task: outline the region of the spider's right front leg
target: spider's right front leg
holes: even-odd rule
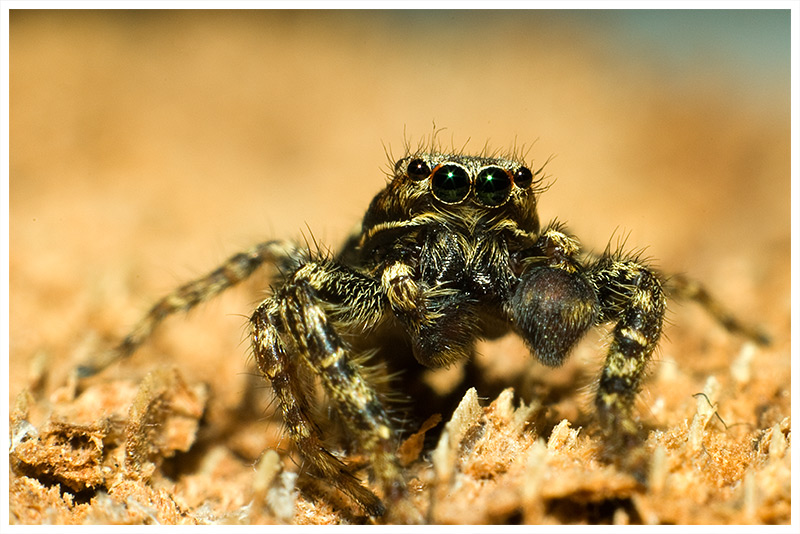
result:
[[[324,262],[308,262],[293,274],[275,296],[264,301],[251,318],[253,347],[257,363],[262,373],[271,383],[279,403],[288,432],[302,454],[326,480],[351,497],[371,516],[381,516],[386,509],[379,498],[360,484],[344,463],[335,457],[324,447],[318,427],[313,419],[311,378],[315,375],[319,376],[324,392],[362,448],[369,454],[373,471],[384,486],[389,497],[396,498],[405,491],[395,454],[396,448],[395,435],[385,408],[339,333],[348,328],[367,328],[378,320],[382,314],[383,302],[379,285],[376,281],[337,264]]]

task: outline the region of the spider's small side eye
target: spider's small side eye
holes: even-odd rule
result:
[[[519,167],[515,172],[513,178],[515,184],[519,187],[524,189],[531,185],[533,178],[533,174],[531,170],[526,167]]]
[[[444,203],[449,204],[456,204],[461,202],[467,198],[470,192],[471,186],[470,178],[467,170],[459,165],[453,164],[447,164],[436,167],[433,171],[431,182],[431,190],[434,197]]]
[[[488,207],[495,207],[504,204],[510,196],[513,184],[508,172],[500,167],[486,167],[479,172],[475,180],[475,194],[479,203]]]
[[[419,181],[424,179],[428,177],[431,173],[430,169],[428,165],[424,160],[418,158],[410,161],[407,168],[407,174],[409,178],[415,181]]]

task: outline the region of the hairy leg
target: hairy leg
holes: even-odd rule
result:
[[[200,303],[208,300],[251,276],[260,266],[267,264],[275,265],[280,270],[291,270],[307,255],[305,251],[286,241],[268,241],[254,246],[247,250],[231,257],[216,269],[204,276],[181,286],[158,301],[134,326],[118,345],[112,349],[96,355],[76,368],[77,377],[86,377],[96,374],[115,362],[130,356],[150,337],[158,325],[169,316],[180,311],[187,311]]]
[[[607,252],[588,265],[582,265],[577,259],[580,253],[579,242],[556,224],[551,224],[539,237],[530,260],[531,265],[523,274],[508,307],[513,323],[534,354],[545,364],[555,366],[562,364],[575,344],[591,326],[608,322],[616,322],[612,339],[597,386],[595,404],[608,456],[643,481],[646,474],[646,460],[639,426],[634,417],[634,404],[648,363],[660,337],[666,302],[659,278],[655,273],[638,261]]]
[[[671,297],[684,300],[690,300],[698,303],[718,322],[730,332],[741,335],[750,339],[760,345],[767,345],[771,342],[769,336],[758,327],[744,323],[736,317],[718,300],[711,295],[700,282],[691,279],[683,275],[679,274],[667,277],[664,286],[665,292]]]
[[[310,385],[301,383],[305,374],[299,371],[300,366],[319,377],[323,390],[356,442],[370,457],[372,471],[391,500],[399,498],[405,490],[399,466],[395,457],[397,444],[395,432],[383,403],[369,379],[369,374],[353,356],[341,334],[354,330],[369,329],[383,314],[383,300],[379,285],[376,281],[337,264],[323,261],[307,263],[290,277],[276,295],[260,305],[251,319],[254,351],[259,368],[272,384],[279,402],[289,433],[305,458],[329,481],[351,497],[371,516],[383,515],[384,506],[377,497],[358,483],[343,463],[331,455],[324,447],[310,408]]]
[[[304,381],[307,377],[298,366],[304,364],[290,358],[278,332],[278,327],[281,323],[278,304],[271,299],[261,304],[251,318],[253,347],[257,364],[262,373],[269,381],[279,404],[287,431],[305,460],[309,462],[319,475],[353,499],[370,515],[378,516],[384,513],[383,503],[370,491],[362,486],[357,478],[353,476],[347,466],[324,447],[319,429],[312,416],[313,410],[310,404],[313,397],[310,385]]]
[[[636,261],[606,256],[590,267],[588,276],[597,289],[601,313],[599,322],[616,321],[612,339],[598,384],[595,404],[608,451],[615,459],[622,460],[622,465],[642,481],[646,478],[646,462],[640,430],[633,413],[634,402],[647,366],[660,338],[666,302],[659,278],[649,269]]]

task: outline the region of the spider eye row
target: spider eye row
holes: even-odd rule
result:
[[[451,162],[438,165],[432,169],[424,160],[418,158],[410,161],[407,167],[407,176],[414,181],[421,181],[430,177],[430,192],[436,199],[445,204],[457,204],[465,201],[473,190],[478,203],[487,207],[497,207],[506,203],[510,197],[514,186],[523,189],[530,186],[533,180],[533,173],[526,167],[522,166],[513,171],[502,167],[492,165],[481,168],[474,177],[460,164]]]

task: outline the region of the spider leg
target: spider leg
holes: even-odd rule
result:
[[[639,428],[633,416],[634,400],[640,388],[647,364],[660,338],[666,302],[661,282],[655,273],[635,260],[627,260],[607,254],[589,267],[587,274],[597,291],[600,307],[599,322],[616,321],[610,345],[597,387],[595,405],[608,450],[616,459],[621,459],[624,467],[641,480],[645,480],[647,464]]]
[[[597,387],[595,405],[608,454],[639,479],[644,479],[647,465],[639,428],[633,413],[634,403],[648,362],[659,340],[666,304],[660,281],[655,273],[637,261],[607,253],[585,267],[576,260],[580,251],[578,240],[568,234],[556,223],[542,232],[535,245],[530,267],[522,275],[508,306],[508,312],[516,329],[542,363],[553,366],[562,364],[572,348],[591,326],[608,322],[616,322],[610,345]]]
[[[342,334],[353,329],[366,329],[379,320],[383,312],[383,299],[378,282],[332,262],[321,261],[308,263],[291,275],[278,293],[260,305],[251,319],[253,347],[259,368],[272,385],[279,402],[289,433],[303,455],[327,479],[352,498],[371,516],[380,516],[386,511],[380,499],[360,484],[343,463],[325,449],[310,409],[312,399],[308,384],[303,384],[301,370],[309,370],[319,377],[323,390],[361,447],[370,455],[372,471],[385,488],[387,495],[393,499],[403,494],[404,487],[399,466],[395,457],[396,447],[395,434],[383,404],[358,363],[354,361]]]
[[[728,331],[748,338],[760,345],[767,345],[771,342],[769,336],[758,327],[744,323],[734,315],[718,300],[712,296],[700,282],[679,274],[666,278],[664,287],[665,291],[669,296],[674,298],[694,301],[701,305],[708,313]]]
[[[258,268],[265,264],[271,264],[282,270],[292,269],[306,254],[290,242],[273,240],[261,243],[231,257],[216,269],[204,276],[181,286],[155,303],[147,313],[134,326],[118,345],[112,349],[96,355],[76,368],[76,373],[79,378],[92,376],[117,361],[129,357],[148,339],[159,324],[167,317],[177,312],[189,310],[201,302],[208,300],[251,276]]]

